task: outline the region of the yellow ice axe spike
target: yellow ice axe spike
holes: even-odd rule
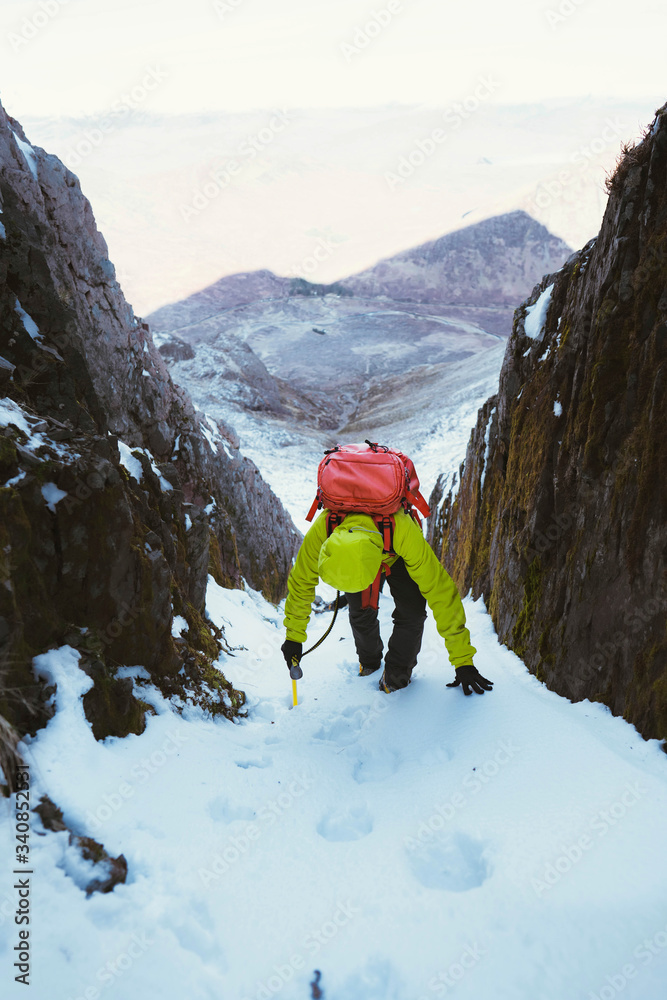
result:
[[[292,659],[292,664],[290,670],[290,674],[292,681],[293,707],[296,707],[298,703],[297,698],[297,680],[301,678],[303,674],[299,664],[299,660],[294,656]]]
[[[299,659],[293,656],[290,669],[290,674],[292,681],[293,707],[297,707],[297,690],[296,681],[302,677],[303,673],[301,668]],[[311,647],[303,653],[301,658],[315,650],[325,640],[332,630],[335,623],[339,608],[340,593],[337,590],[334,608],[334,613],[330,624],[323,636]]]

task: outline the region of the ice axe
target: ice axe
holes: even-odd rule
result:
[[[296,707],[298,703],[297,698],[297,680],[302,678],[303,672],[296,657],[292,657],[292,664],[290,668],[290,676],[292,680],[293,707]]]
[[[297,706],[297,690],[296,681],[302,678],[303,674],[299,661],[300,660],[293,656],[290,668],[290,676],[292,680],[293,708]],[[330,624],[323,636],[309,649],[302,654],[301,658],[315,650],[327,637],[333,629],[339,609],[340,592],[337,591],[334,606],[334,613]]]

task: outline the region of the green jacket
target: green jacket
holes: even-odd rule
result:
[[[389,567],[400,555],[409,574],[417,584],[433,613],[439,634],[444,638],[451,663],[455,667],[471,663],[476,650],[471,644],[470,635],[465,623],[465,612],[456,586],[427,543],[419,526],[408,514],[400,510],[395,516],[393,551],[395,555],[385,560]],[[326,509],[315,520],[304,538],[288,580],[288,596],[286,600],[284,624],[287,631],[287,639],[304,643],[316,587],[319,581],[318,560],[321,546],[326,539]],[[367,530],[376,530],[374,523],[368,515],[350,513],[343,524],[358,526]]]

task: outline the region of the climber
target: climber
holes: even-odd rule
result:
[[[421,645],[427,602],[433,612],[439,634],[443,637],[456,678],[448,687],[461,685],[465,695],[492,690],[493,684],[479,674],[472,661],[476,650],[471,644],[461,600],[456,586],[436,557],[415,520],[402,509],[393,516],[393,538],[387,547],[382,533],[370,514],[349,513],[334,530],[327,534],[328,510],[324,509],[306,533],[289,578],[284,621],[287,637],[281,649],[289,668],[301,659],[317,583],[320,579],[345,595],[349,606],[349,617],[359,661],[359,675],[364,676],[377,672],[382,664],[383,645],[378,624],[377,596],[369,601],[368,594],[383,568],[395,605],[392,616],[394,624],[379,685],[381,691],[391,693],[409,685]]]

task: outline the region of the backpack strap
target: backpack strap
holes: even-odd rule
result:
[[[387,516],[379,516],[373,518],[375,524],[382,535],[383,539],[383,549],[385,554],[393,554],[393,540],[395,528],[395,519],[393,515]]]
[[[330,511],[327,515],[326,522],[327,538],[331,535],[334,529],[342,523],[346,515],[341,513],[332,512]]]
[[[382,576],[389,576],[391,572],[390,567],[384,560],[373,583],[362,593],[361,605],[363,609],[368,608],[379,609],[379,597],[381,586]],[[393,539],[395,527],[395,518],[392,516],[374,517],[373,520],[383,537],[383,552],[385,556],[393,555]]]
[[[306,517],[306,521],[311,522],[316,512],[322,505],[319,496],[316,496]]]
[[[361,609],[372,608],[376,610],[379,608],[379,598],[382,575],[382,568],[373,582],[366,590],[362,592],[361,601]]]
[[[406,497],[409,504],[414,505],[424,517],[429,517],[431,512],[428,504],[420,492],[414,493],[407,489]]]

